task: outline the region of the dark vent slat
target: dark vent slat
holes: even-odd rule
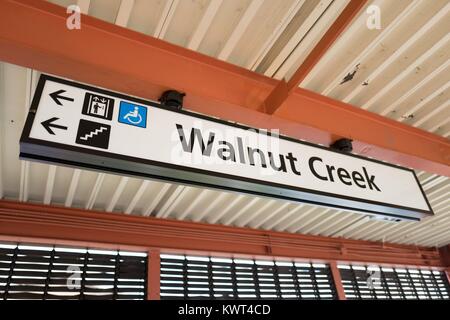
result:
[[[24,247],[17,246],[12,249],[0,248],[0,281],[7,284],[0,286],[0,298],[6,299],[75,300],[83,299],[90,300],[125,299],[145,299],[147,287],[147,257],[142,257],[123,255],[114,251],[109,254],[92,253],[80,247],[80,252],[64,252],[68,249],[55,248],[48,250],[35,250]]]
[[[184,299],[191,300],[214,299],[325,299],[336,299],[334,284],[328,267],[296,266],[292,263],[286,265],[273,263],[275,261],[259,262],[250,260],[246,261],[230,259],[226,262],[222,261],[215,261],[220,258],[207,258],[200,261],[193,260],[188,257],[180,256],[170,258],[161,256],[161,299]]]
[[[450,289],[447,281],[443,281],[442,289],[438,288],[437,283],[432,280],[437,278],[432,271],[405,269],[393,269],[393,271],[386,271],[381,268],[376,275],[377,282],[374,287],[370,288],[368,280],[368,268],[361,266],[353,266],[345,265],[339,267],[339,269],[345,293],[348,299],[444,299],[449,299],[449,295]],[[439,272],[437,277],[443,277],[443,272]]]

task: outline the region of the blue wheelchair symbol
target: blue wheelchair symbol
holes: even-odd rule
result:
[[[143,106],[138,105],[123,101],[120,102],[119,118],[119,122],[122,123],[139,127],[146,128],[147,114],[147,108]]]

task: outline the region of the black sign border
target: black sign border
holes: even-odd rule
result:
[[[430,216],[435,215],[414,170],[401,166],[354,154],[347,153],[328,148],[324,146],[281,135],[277,136],[281,139],[317,148],[347,156],[357,158],[407,171],[412,173],[429,209],[425,210],[364,199],[287,185],[274,183],[261,180],[247,178],[200,169],[132,157],[104,151],[72,146],[38,139],[30,138],[30,133],[46,81],[51,81],[111,96],[141,104],[214,122],[246,130],[250,130],[272,136],[271,132],[211,117],[182,109],[181,110],[132,96],[60,78],[41,73],[20,140],[20,144],[33,144],[62,149],[75,152],[83,152],[94,155],[125,160],[172,169],[184,170],[196,173],[252,183],[266,185],[272,187],[329,196],[351,201],[360,202],[397,209],[408,210]],[[135,176],[144,176],[155,179],[208,187],[215,189],[223,189],[268,197],[277,198],[323,206],[387,216],[405,218],[405,216],[332,204],[272,195],[255,191],[239,189],[192,181],[163,177],[147,174],[139,174],[133,171],[129,171],[83,163],[84,167],[102,171],[113,172]],[[74,161],[51,158],[26,154],[21,152],[20,157],[32,158],[42,161],[57,162],[79,168],[79,163]]]

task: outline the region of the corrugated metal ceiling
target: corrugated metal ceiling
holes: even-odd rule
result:
[[[20,135],[39,72],[8,64],[0,63],[0,195],[8,199],[119,212],[129,214],[170,218],[328,236],[433,246],[440,246],[450,243],[450,184],[448,178],[422,172],[417,174],[436,215],[419,222],[403,222],[395,224],[373,220],[359,214],[269,199],[151,181],[18,160]],[[300,86],[448,138],[450,134],[449,79],[449,56],[450,4],[448,0],[421,1],[399,0],[376,0],[369,2],[381,9],[382,30],[369,30],[366,26],[367,16],[363,10]],[[347,4],[347,0],[97,0],[78,0],[83,12],[93,16],[203,53],[278,79],[290,76],[300,64]],[[51,2],[65,6],[72,4],[72,0],[55,0]],[[354,72],[353,79],[342,83],[345,76]]]

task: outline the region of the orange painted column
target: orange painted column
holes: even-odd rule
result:
[[[449,284],[450,286],[450,269],[449,269],[445,271],[445,276],[446,274],[447,281]]]
[[[160,249],[153,249],[148,252],[148,264],[147,287],[147,300],[160,300]]]
[[[339,270],[335,261],[331,261],[329,264],[332,275],[336,290],[337,296],[339,300],[346,300],[345,292],[343,286],[342,281]]]

